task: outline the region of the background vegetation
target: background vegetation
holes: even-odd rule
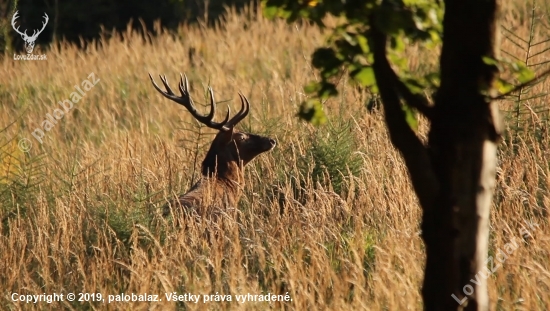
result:
[[[154,303],[62,303],[61,308],[79,310],[107,309],[112,310],[202,310],[217,309],[254,310],[277,309],[302,310],[421,310],[420,290],[425,252],[419,234],[420,213],[404,165],[387,138],[381,112],[371,105],[376,99],[343,79],[338,81],[339,97],[325,102],[327,125],[317,128],[296,118],[298,104],[306,99],[302,88],[318,75],[308,59],[316,47],[322,44],[326,36],[313,26],[266,20],[250,7],[240,14],[232,9],[217,27],[179,26],[173,34],[156,27],[157,36],[143,36],[131,27],[113,36],[104,36],[79,50],[75,44],[62,43],[43,50],[48,61],[16,61],[8,54],[0,60],[0,103],[3,113],[0,117],[0,284],[3,289],[0,308],[4,310],[59,310],[60,304],[13,304],[9,293],[99,292],[103,295],[125,293],[160,293],[229,294],[290,293],[292,303],[218,303],[214,304]],[[500,103],[510,126],[499,154],[498,186],[491,219],[490,251],[493,255],[515,237],[519,246],[488,280],[494,310],[548,310],[550,306],[550,256],[549,213],[550,163],[548,115],[544,114],[547,96],[529,96]],[[197,177],[196,171],[212,131],[199,129],[183,109],[161,97],[151,86],[146,73],[166,74],[173,84],[181,71],[188,74],[195,99],[201,103],[206,86],[211,84],[220,103],[235,106],[239,89],[252,100],[252,113],[242,125],[245,129],[277,138],[278,148],[256,159],[247,169],[247,187],[236,218],[226,217],[215,230],[207,220],[182,228],[159,215],[159,208],[169,197],[186,191]],[[531,5],[518,1],[504,7],[503,25],[519,38],[541,42],[548,38],[548,20],[544,6],[539,6],[535,28],[531,26]],[[47,117],[92,71],[101,80],[46,134],[42,145],[30,135]],[[406,47],[408,67],[412,73],[427,73],[436,65],[437,49],[425,50],[413,45]],[[502,40],[502,49],[517,57],[524,57],[526,48],[509,37]],[[519,235],[527,220],[539,225],[530,238]],[[549,80],[525,91],[532,95],[548,93]],[[29,153],[22,152],[17,143],[25,137],[33,143]],[[549,58],[544,52],[530,59],[534,65]],[[531,56],[545,49],[545,43],[529,47]],[[426,131],[426,123],[420,119],[419,132]]]

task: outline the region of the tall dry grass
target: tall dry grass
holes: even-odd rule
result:
[[[253,12],[247,11],[240,15],[231,11],[223,25],[215,29],[182,26],[178,33],[142,38],[135,29],[103,39],[80,50],[67,43],[46,51],[48,61],[14,61],[9,55],[1,60],[0,86],[2,142],[0,192],[0,281],[2,310],[266,310],[419,310],[423,307],[419,293],[423,276],[424,246],[418,233],[421,213],[401,159],[388,140],[380,111],[367,113],[368,95],[342,81],[340,96],[327,102],[327,113],[334,129],[315,128],[296,119],[297,104],[305,98],[301,88],[317,75],[310,65],[309,54],[323,42],[324,35],[314,27],[267,21]],[[547,127],[543,135],[506,139],[499,156],[498,187],[491,215],[491,255],[515,237],[518,247],[488,280],[494,310],[549,310],[550,304],[549,218],[548,214],[550,178]],[[219,101],[236,107],[236,91],[242,91],[252,101],[252,111],[243,128],[277,138],[277,149],[256,159],[246,170],[247,187],[236,217],[223,218],[214,229],[206,220],[181,227],[159,215],[159,208],[167,198],[186,191],[193,181],[211,131],[197,128],[185,110],[159,96],[150,84],[147,73],[166,74],[173,85],[180,71],[188,74],[195,99],[201,102],[206,85],[211,84]],[[117,303],[75,302],[25,304],[11,301],[11,294],[98,293],[105,297],[122,293],[159,294],[162,301]],[[352,147],[353,167],[338,162],[342,184],[337,194],[334,171],[310,163],[317,159],[310,151],[319,140],[326,146],[337,135],[346,138]],[[38,143],[31,134],[44,120],[92,71],[100,80]],[[233,295],[233,302],[192,303],[168,302],[164,293]],[[288,293],[293,299],[288,303],[236,302],[234,294]],[[438,54],[410,47],[410,67],[421,72]],[[514,25],[519,37],[530,33],[527,21],[519,22],[513,16],[529,10],[509,10],[506,22]],[[525,240],[519,233],[526,220],[539,225]],[[33,142],[29,153],[22,153],[16,145],[23,137]],[[514,53],[515,45],[503,40],[503,48]],[[542,104],[548,98],[536,98],[531,104]],[[548,91],[550,81],[536,87]],[[195,50],[192,64],[188,56],[190,48]]]

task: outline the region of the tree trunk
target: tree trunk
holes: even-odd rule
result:
[[[489,213],[495,184],[497,144],[501,130],[498,108],[490,99],[496,68],[483,62],[483,57],[496,58],[496,51],[498,47],[497,0],[445,0],[444,41],[440,62],[441,76],[441,85],[437,93],[434,106],[429,106],[411,93],[396,76],[386,58],[386,38],[373,21],[369,41],[374,58],[373,68],[384,106],[386,122],[391,141],[402,154],[423,211],[422,236],[426,246],[427,260],[422,294],[425,310],[489,310],[489,303],[486,280],[489,275],[487,260],[489,228]],[[401,100],[425,114],[431,122],[428,143],[424,145],[406,123],[401,107]]]
[[[434,172],[439,183],[439,190],[433,207],[424,207],[422,230],[427,252],[427,259],[424,284],[422,292],[426,310],[489,310],[486,276],[490,273],[485,270],[488,250],[489,224],[489,215],[495,183],[497,142],[500,130],[497,104],[489,102],[486,95],[491,88],[496,68],[486,65],[481,58],[485,56],[495,58],[497,43],[497,0],[449,0],[445,2],[444,41],[441,57],[441,86],[435,99],[434,116],[429,136],[429,152]]]

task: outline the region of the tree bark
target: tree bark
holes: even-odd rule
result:
[[[496,58],[498,45],[497,0],[445,0],[444,40],[440,61],[441,85],[435,97],[435,106],[427,108],[410,94],[392,70],[386,57],[386,36],[376,28],[376,23],[372,21],[369,41],[374,58],[373,67],[385,110],[385,116],[390,138],[405,160],[413,185],[423,211],[422,236],[426,246],[427,259],[422,294],[425,310],[489,310],[489,305],[486,278],[489,226],[489,213],[495,185],[497,143],[502,131],[496,103],[491,103],[489,97],[497,69],[483,62],[483,57]],[[422,143],[406,123],[401,107],[401,100],[413,107],[422,106],[431,122],[427,146]]]

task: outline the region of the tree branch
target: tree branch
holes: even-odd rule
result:
[[[515,92],[516,92],[524,88],[535,84],[547,76],[550,75],[550,69],[549,69],[540,74],[531,80],[521,84],[515,87],[511,90],[496,97],[491,97],[490,100],[501,100]]]
[[[392,75],[393,74],[396,85],[397,90],[405,101],[409,106],[414,108],[426,117],[431,121],[433,118],[433,106],[430,105],[425,97],[419,94],[413,94],[410,90],[397,76],[393,70],[391,70]]]
[[[370,20],[371,28],[368,41],[374,56],[373,69],[382,100],[385,112],[385,118],[391,142],[400,152],[403,157],[409,172],[412,184],[422,206],[424,210],[431,209],[439,187],[436,177],[433,171],[429,155],[426,148],[407,123],[405,117],[398,94],[401,93],[403,97],[415,97],[401,81],[400,81],[388,62],[386,55],[386,46],[387,40],[386,35],[377,28],[375,18],[371,17]],[[411,100],[420,107],[426,107],[416,99]],[[407,92],[401,88],[407,89]]]

